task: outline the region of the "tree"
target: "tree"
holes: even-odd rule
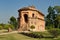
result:
[[[55,9],[57,13],[60,13],[60,6],[54,6],[54,10]]]
[[[10,21],[8,23],[14,26],[15,29],[17,29],[17,22],[16,18],[12,16],[11,18],[10,16]]]
[[[60,27],[60,16],[59,14],[56,18],[58,24],[57,25],[59,29]]]
[[[46,26],[51,26],[55,28],[60,28],[60,6],[55,6],[53,7],[49,6],[48,11],[48,15],[46,17]]]
[[[46,17],[46,26],[50,26],[54,27],[55,16],[55,12],[53,7],[49,6],[48,11],[48,15]]]
[[[57,27],[60,28],[60,6],[54,6],[54,7],[56,14],[57,12],[56,17],[55,21],[56,20],[55,22],[57,23]]]

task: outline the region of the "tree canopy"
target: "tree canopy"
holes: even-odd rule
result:
[[[10,16],[10,21],[8,23],[14,26],[15,29],[17,29],[17,21],[15,17],[13,15],[11,18]]]
[[[46,26],[52,26],[54,28],[60,28],[60,6],[55,6],[53,7],[49,6],[48,11],[48,13],[46,17]]]

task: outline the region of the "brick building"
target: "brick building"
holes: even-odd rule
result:
[[[44,14],[43,14],[39,11],[33,6],[27,6],[29,7],[24,7],[18,10],[19,13],[18,18],[18,27],[19,29],[17,30],[22,31],[26,31],[31,30],[31,26],[34,25],[35,29],[34,27],[33,31],[45,31],[45,25]]]

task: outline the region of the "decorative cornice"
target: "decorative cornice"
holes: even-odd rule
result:
[[[38,19],[44,21],[45,21],[45,20],[41,18],[37,18],[29,17],[31,19]]]

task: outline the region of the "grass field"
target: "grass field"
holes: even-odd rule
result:
[[[56,39],[46,38],[39,38],[41,39],[37,38],[33,38],[20,34],[14,33],[16,34],[10,34],[4,35],[0,35],[0,40],[60,40],[60,38]]]
[[[10,34],[4,35],[0,35],[0,40],[54,40],[50,38],[43,38],[37,39],[39,38],[33,38],[20,34],[14,33],[16,34]]]

